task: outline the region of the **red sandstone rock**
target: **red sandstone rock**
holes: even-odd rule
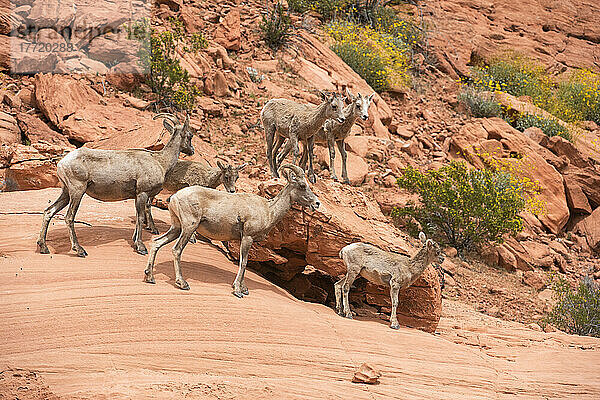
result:
[[[352,381],[356,383],[360,383],[373,384],[378,383],[378,380],[381,376],[381,372],[369,364],[363,363],[354,374]]]

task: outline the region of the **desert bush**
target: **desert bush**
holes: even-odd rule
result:
[[[302,13],[311,10],[318,13],[326,20],[330,20],[335,17],[344,15],[348,1],[349,0],[288,0],[288,4],[291,11]]]
[[[556,96],[557,99],[551,112],[558,117],[567,122],[572,122],[582,120],[590,120],[600,124],[600,75],[588,70],[583,69],[574,71],[570,76],[569,80],[560,84]]]
[[[469,169],[465,163],[453,161],[437,170],[421,172],[411,166],[405,169],[398,181],[399,186],[420,196],[420,203],[394,209],[391,215],[399,222],[408,227],[410,231],[415,232],[419,229],[440,242],[454,247],[460,252],[473,250],[482,245],[490,243],[502,243],[504,234],[515,235],[523,229],[523,221],[518,214],[526,208],[526,190],[521,179],[506,171],[501,171],[490,168],[480,169]]]
[[[199,93],[197,87],[190,82],[188,72],[182,68],[176,55],[177,49],[188,50],[188,45],[184,34],[183,25],[179,20],[170,19],[170,29],[159,33],[152,27],[147,19],[143,19],[132,24],[128,31],[128,37],[139,41],[141,45],[138,54],[141,67],[148,72],[146,82],[154,93],[158,94],[157,108],[162,109],[188,110],[192,109],[195,99]],[[199,47],[200,39],[196,39]]]
[[[282,3],[278,2],[274,5],[273,9],[268,11],[266,15],[264,15],[260,26],[263,38],[269,47],[274,50],[278,49],[288,40],[290,35],[291,21],[289,14],[285,9]]]
[[[494,98],[493,93],[480,91],[470,87],[466,87],[459,95],[458,98],[459,102],[463,104],[470,115],[474,117],[481,118],[498,117],[502,116],[503,112],[501,104]]]
[[[337,22],[329,25],[328,32],[334,42],[331,48],[376,91],[381,92],[392,86],[405,86],[410,83],[408,47],[401,41],[389,34],[377,31],[369,27],[350,22]]]
[[[474,67],[473,74],[475,84],[488,90],[504,91],[515,96],[529,96],[534,104],[542,108],[548,108],[551,102],[553,85],[552,81],[546,73],[544,68],[530,59],[517,53],[507,53],[496,56],[489,60],[487,65]]]
[[[561,330],[571,334],[600,337],[600,286],[590,277],[586,277],[579,282],[577,286],[573,287],[566,279],[559,277],[553,280],[552,286],[557,302],[551,312],[546,316],[545,321],[550,324]]]
[[[544,133],[544,134],[550,137],[555,136],[560,136],[570,141],[573,141],[573,136],[569,130],[564,126],[560,124],[557,120],[533,114],[521,114],[516,121],[515,128],[521,131],[531,127],[539,127]]]

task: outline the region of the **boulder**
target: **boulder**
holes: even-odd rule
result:
[[[384,249],[399,251],[405,254],[411,254],[416,251],[395,227],[390,225],[387,218],[383,215],[377,203],[366,198],[358,189],[328,181],[318,180],[313,189],[323,205],[317,211],[309,214],[295,207],[274,227],[264,242],[254,243],[252,249],[266,248],[270,250],[252,253],[264,258],[248,258],[252,262],[267,263],[273,267],[284,271],[288,269],[287,261],[293,253],[295,258],[302,257],[305,263],[330,276],[330,280],[338,280],[346,271],[343,261],[339,257],[339,252],[344,246],[357,241],[365,241]],[[398,310],[399,323],[432,332],[435,330],[441,314],[441,291],[437,272],[430,266],[412,286],[401,292]],[[379,307],[389,313],[390,297],[388,288],[364,283],[350,292],[361,302]],[[272,198],[283,186],[283,180],[271,180],[259,184],[260,195]],[[231,241],[228,245],[231,256],[237,258],[239,253],[239,243]],[[294,259],[289,268],[298,269],[298,260]],[[270,257],[272,253],[278,254],[277,260]]]
[[[105,64],[113,64],[124,62],[129,62],[137,59],[136,54],[139,48],[139,44],[137,41],[124,39],[112,34],[107,34],[105,35],[96,37],[89,44],[88,56],[92,59],[99,61]]]
[[[381,378],[381,372],[370,365],[370,364],[364,363],[355,371],[352,382],[359,383],[373,384],[378,383],[379,376]]]
[[[239,8],[232,8],[218,26],[214,34],[214,41],[228,50],[238,51],[241,47],[240,11]]]
[[[591,214],[587,216],[577,223],[575,227],[575,231],[581,233],[585,238],[589,246],[596,251],[600,251],[600,207],[594,210]]]
[[[143,79],[141,68],[134,62],[122,62],[110,68],[106,76],[107,81],[118,89],[125,91],[131,91],[141,83]]]
[[[67,76],[48,74],[37,74],[34,80],[36,101],[39,108],[50,122],[60,128],[65,119],[69,116],[91,104],[100,104],[101,97],[87,84],[71,78]]]
[[[524,271],[522,279],[523,283],[539,291],[545,288],[547,284],[547,279],[544,273],[537,271]]]
[[[592,210],[588,200],[585,194],[582,189],[572,177],[568,175],[564,175],[565,190],[568,204],[569,208],[573,214],[590,214]]]
[[[74,20],[76,11],[74,0],[57,1],[53,0],[37,0],[33,2],[31,10],[26,19],[27,23],[29,27],[34,27],[38,29],[47,28],[52,28],[59,31],[70,25]]]
[[[0,112],[0,145],[7,144],[21,143],[21,135],[20,130],[17,124],[17,120],[12,116],[4,112]]]
[[[44,142],[63,147],[64,148],[71,148],[73,147],[65,136],[51,129],[45,122],[41,120],[39,115],[24,113],[18,113],[16,117],[17,117],[18,124],[23,134],[31,143]]]
[[[32,190],[59,186],[59,182],[56,174],[56,164],[63,154],[65,153],[62,147],[45,143],[36,143],[31,146],[27,146],[20,144],[10,146],[1,158],[4,158],[3,164],[8,164],[8,168],[5,171],[6,190]]]

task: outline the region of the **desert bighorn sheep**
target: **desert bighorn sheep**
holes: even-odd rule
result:
[[[287,99],[273,99],[267,102],[261,111],[261,119],[265,134],[267,146],[267,159],[273,177],[278,177],[278,167],[292,149],[294,152],[295,162],[299,155],[298,139],[306,141],[318,131],[327,119],[336,119],[343,123],[343,103],[339,95],[320,92],[323,100],[318,106],[306,104],[300,104]],[[288,141],[278,157],[277,151],[287,137]],[[314,174],[311,163],[309,169],[309,179],[314,182]],[[277,137],[277,145],[274,149],[274,142]]]
[[[333,119],[328,119],[320,130],[305,143],[304,149],[300,165],[305,168],[308,155],[312,157],[314,145],[314,143],[324,143],[328,145],[330,158],[329,169],[334,180],[338,180],[334,165],[335,153],[334,142],[337,146],[342,158],[342,176],[343,182],[349,184],[347,169],[347,154],[345,147],[344,140],[350,135],[351,129],[357,119],[360,117],[366,121],[369,117],[368,110],[374,95],[366,96],[362,96],[359,92],[357,96],[352,95],[350,91],[346,88],[347,97],[350,101],[349,105],[345,107],[343,111],[345,119],[342,123]],[[312,159],[310,163],[312,166]]]
[[[175,192],[185,187],[197,185],[214,189],[222,183],[227,191],[231,193],[235,192],[235,184],[239,176],[239,172],[247,166],[247,163],[235,167],[228,163],[224,164],[217,160],[217,167],[212,167],[209,165],[197,162],[182,160],[178,160],[174,167],[167,173],[163,187],[171,192]]]
[[[141,254],[148,254],[142,240],[142,224],[146,217],[149,229],[157,233],[148,204],[148,199],[161,191],[166,175],[175,164],[181,151],[188,155],[193,155],[194,149],[191,143],[192,134],[189,128],[189,116],[183,124],[172,114],[162,113],[155,116],[154,119],[162,117],[164,126],[171,134],[169,141],[161,151],[151,151],[143,149],[117,150],[101,150],[81,147],[66,155],[57,165],[57,174],[62,186],[62,193],[54,203],[44,211],[42,226],[37,244],[41,253],[50,253],[46,244],[46,236],[49,222],[58,211],[69,205],[65,220],[69,230],[72,249],[82,258],[88,254],[79,243],[74,228],[74,219],[84,193],[100,201],[118,201],[128,199],[135,199],[136,213],[136,226],[133,238],[135,251]]]
[[[423,272],[428,265],[436,261],[441,264],[443,260],[440,247],[431,239],[427,239],[422,231],[419,236],[423,246],[415,255],[411,257],[382,250],[372,245],[360,242],[351,244],[344,247],[339,254],[347,268],[347,275],[334,284],[334,288],[336,299],[336,307],[337,313],[348,318],[352,318],[348,297],[351,286],[359,274],[376,285],[389,285],[392,305],[390,320],[392,329],[398,329],[399,325],[396,314],[397,310],[399,291],[410,286]]]
[[[172,225],[166,233],[156,238],[150,252],[144,282],[155,283],[153,269],[157,252],[164,245],[177,239],[172,251],[174,257],[175,283],[180,289],[188,290],[189,286],[181,274],[180,260],[182,252],[195,230],[205,238],[221,241],[241,240],[240,248],[239,269],[233,285],[233,294],[238,297],[249,294],[244,282],[244,276],[249,250],[253,242],[263,240],[272,228],[276,224],[286,215],[294,202],[313,209],[319,208],[320,202],[310,188],[301,169],[295,165],[285,164],[280,169],[289,183],[274,198],[269,200],[254,194],[246,193],[231,193],[195,186],[182,189],[172,196],[169,205]]]

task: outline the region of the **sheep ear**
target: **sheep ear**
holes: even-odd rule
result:
[[[426,242],[426,234],[425,236],[424,232],[420,232],[419,234],[419,238],[422,243],[425,244]]]
[[[318,92],[321,98],[324,100],[328,99],[328,98],[327,94],[320,90],[318,90]]]
[[[243,163],[243,164],[237,167],[238,172],[239,171],[243,170],[247,165],[248,167],[248,163]]]
[[[349,100],[349,102],[353,102],[356,98],[350,91],[348,88],[347,86],[345,90],[346,96]],[[359,95],[360,97],[360,94]]]
[[[220,169],[224,170],[226,169],[225,165],[222,164],[220,160],[217,160],[217,165]]]
[[[376,93],[372,93],[368,98],[368,101],[371,102],[375,94]]]

